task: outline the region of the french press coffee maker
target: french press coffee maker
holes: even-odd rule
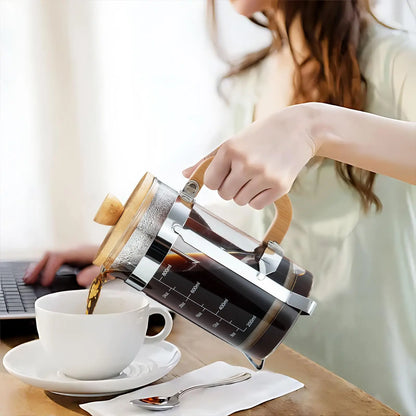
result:
[[[149,173],[144,175],[124,206],[115,197],[107,196],[94,219],[99,223],[112,226],[101,246],[94,263],[147,295],[243,352],[252,364],[258,369],[262,368],[266,357],[273,352],[293,325],[300,314],[311,314],[316,306],[315,302],[308,298],[312,283],[312,275],[283,255],[280,244],[290,224],[292,212],[289,197],[285,196],[275,202],[276,215],[262,243],[234,227],[195,202],[195,198],[203,185],[203,175],[211,160],[207,159],[194,172],[182,191],[178,193]]]

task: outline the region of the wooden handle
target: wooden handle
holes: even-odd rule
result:
[[[288,195],[285,195],[274,202],[274,204],[276,211],[272,222],[263,239],[266,244],[269,241],[274,241],[280,244],[287,232],[292,219],[292,206]],[[204,176],[205,172],[214,157],[212,156],[202,161],[192,174],[189,179],[197,182],[199,186],[199,190],[196,192],[195,196],[203,186],[204,182]]]
[[[197,167],[192,174],[189,179],[189,181],[193,181],[192,180],[197,182],[199,186],[199,188],[198,193],[200,189],[204,184],[204,177],[206,170],[210,164],[213,159],[213,156],[211,156],[202,161]]]
[[[273,202],[276,209],[275,215],[272,222],[263,239],[264,242],[274,241],[280,244],[287,232],[289,228],[292,218],[292,207],[290,199],[288,195],[286,194],[279,199]]]

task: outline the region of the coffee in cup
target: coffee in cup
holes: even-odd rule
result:
[[[142,293],[136,293],[114,290],[103,290],[93,314],[85,314],[85,308],[88,290],[75,290],[49,294],[38,299],[35,303],[36,323],[41,344],[55,366],[66,375],[78,379],[93,380],[110,378],[116,376],[133,361],[143,344],[159,342],[166,338],[172,328],[172,319],[168,310],[162,306],[150,305],[148,297]],[[160,314],[164,317],[165,325],[159,333],[153,336],[146,336],[149,316],[154,314]]]

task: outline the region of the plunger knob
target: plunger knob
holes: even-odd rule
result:
[[[124,207],[122,203],[112,194],[108,194],[105,198],[98,210],[94,218],[94,221],[100,224],[104,225],[108,225],[112,226],[116,224],[124,211]]]

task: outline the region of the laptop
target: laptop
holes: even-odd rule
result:
[[[35,313],[34,304],[36,299],[46,294],[65,290],[86,289],[78,285],[76,281],[77,268],[68,265],[64,265],[59,269],[51,286],[45,287],[39,284],[27,285],[23,282],[23,277],[27,268],[31,262],[29,261],[0,261],[0,320],[23,319],[30,319],[35,318]]]

